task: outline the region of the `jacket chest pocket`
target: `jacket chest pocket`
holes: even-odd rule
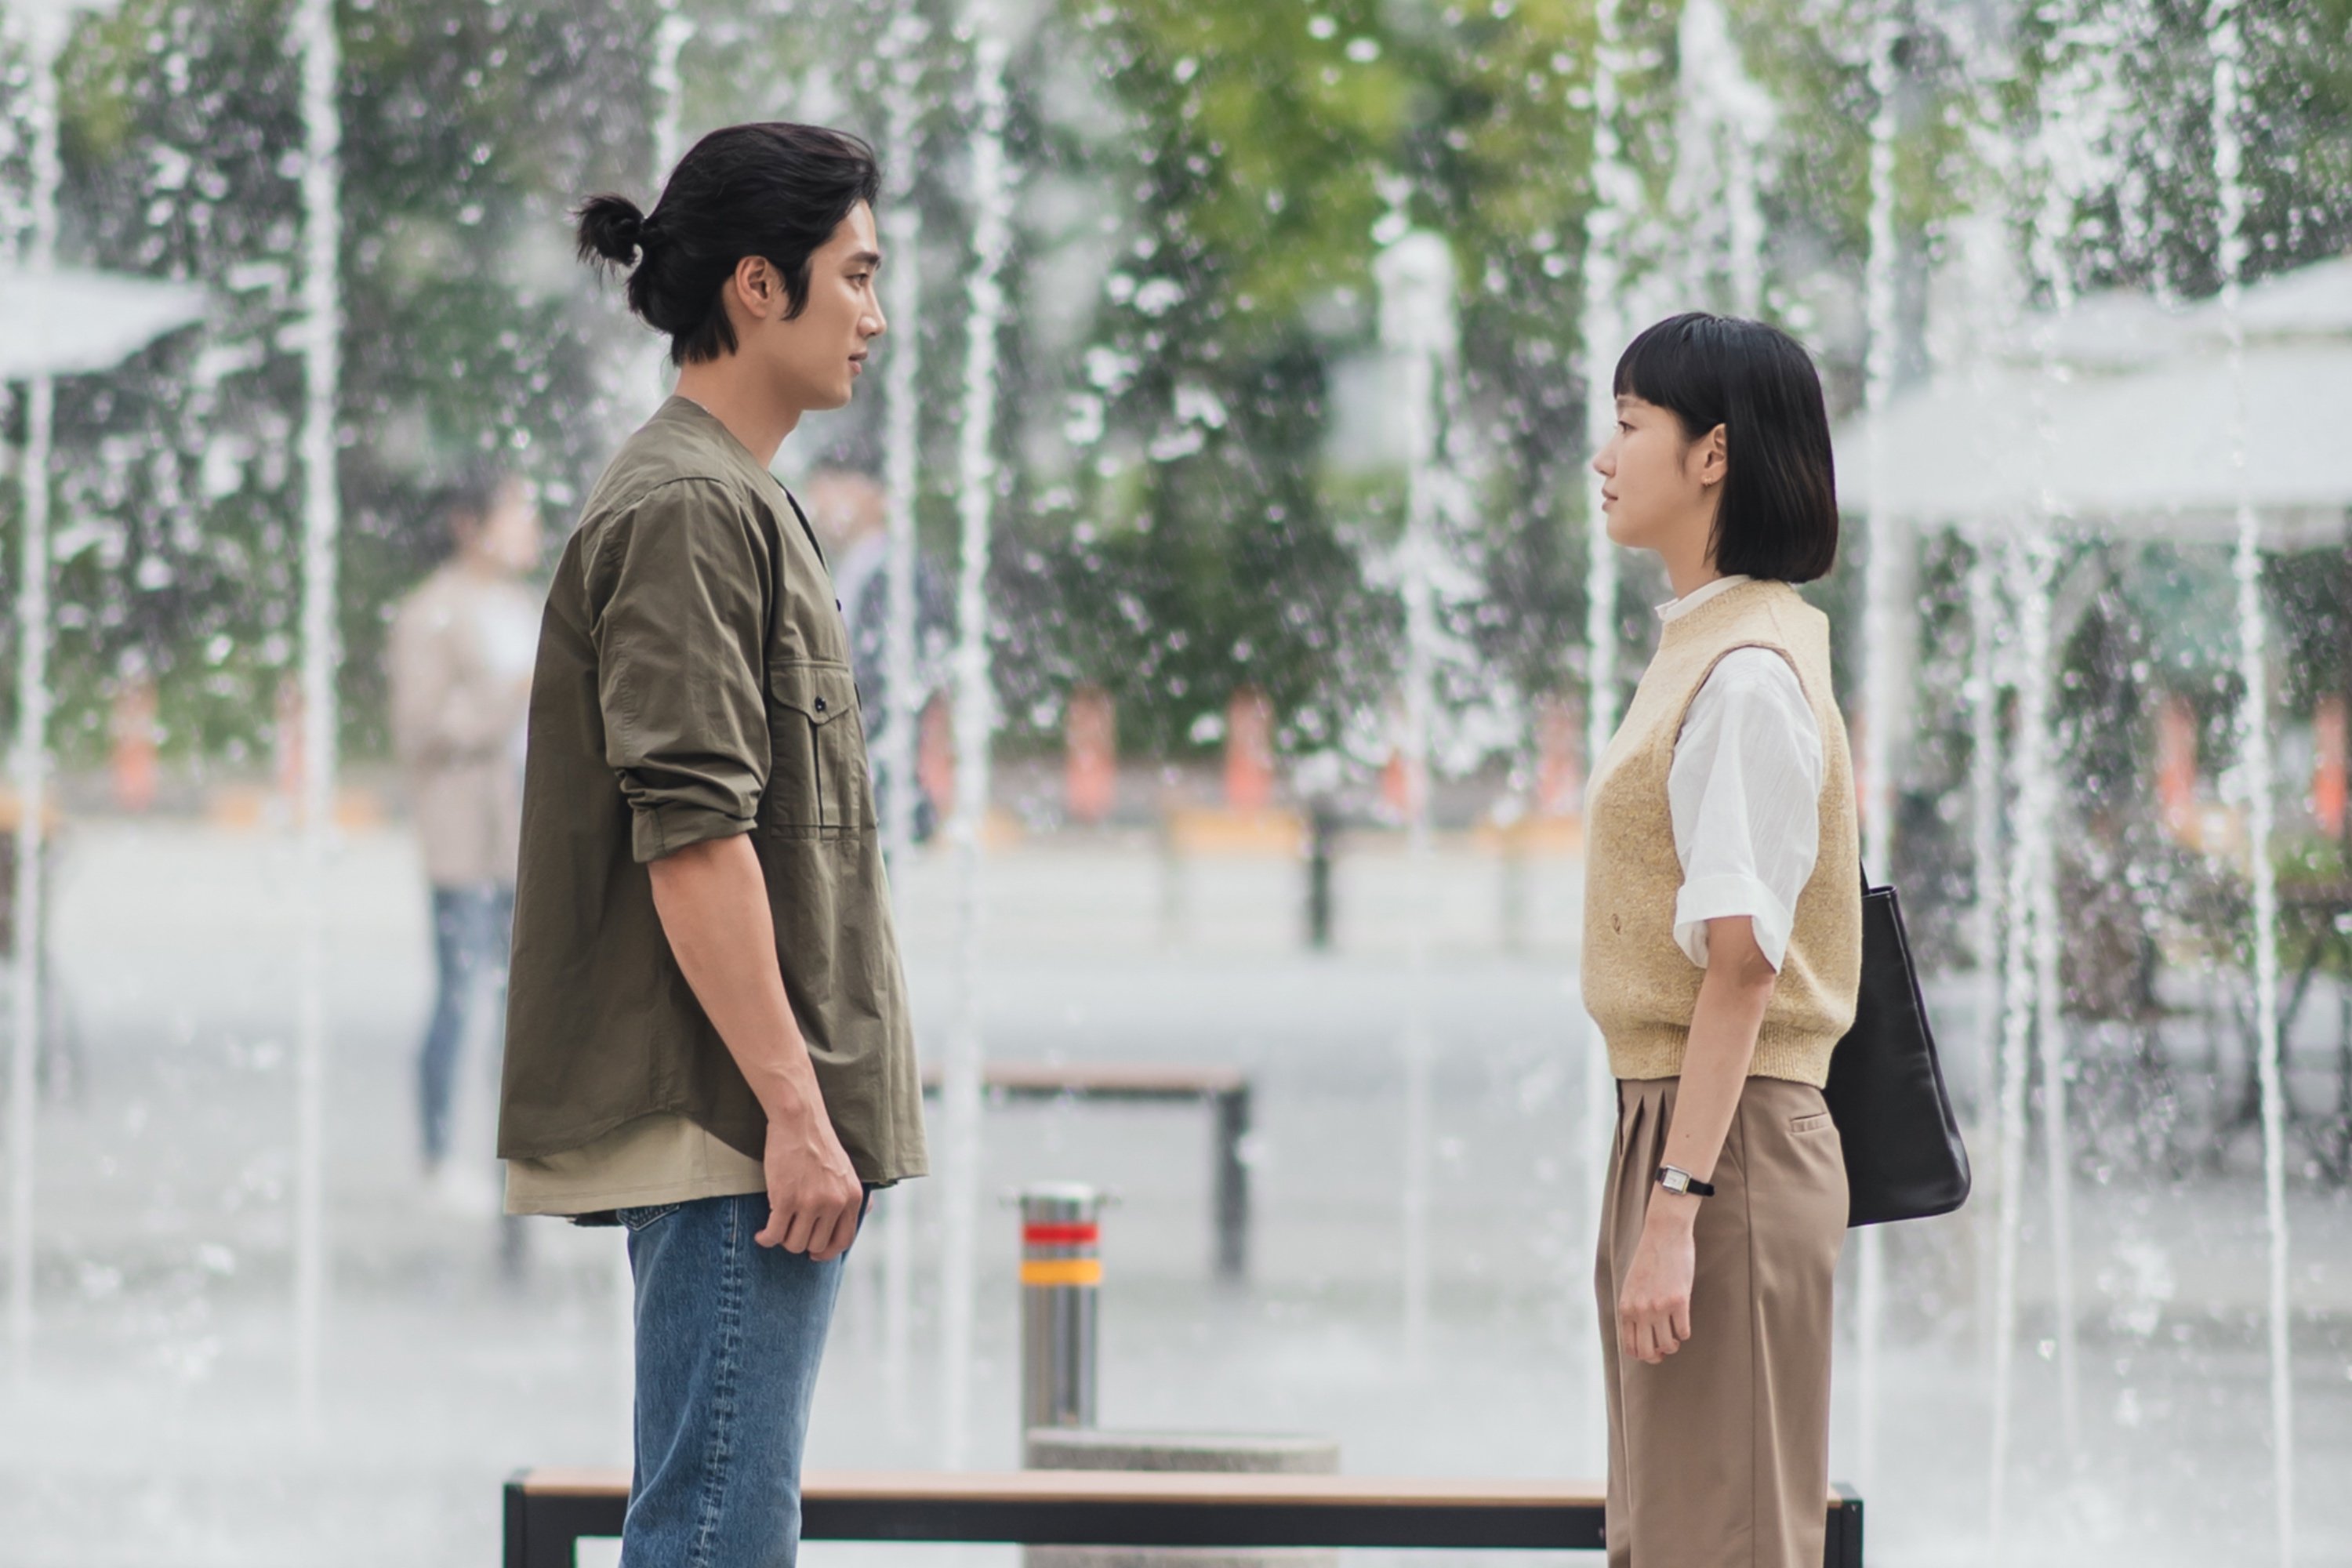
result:
[[[853,675],[846,664],[794,660],[772,662],[768,668],[772,765],[761,813],[761,827],[793,837],[826,837],[868,831],[874,826],[864,744]]]

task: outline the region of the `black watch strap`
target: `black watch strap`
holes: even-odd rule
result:
[[[1713,1196],[1717,1191],[1713,1184],[1701,1181],[1680,1168],[1671,1165],[1660,1165],[1655,1173],[1655,1182],[1668,1190],[1703,1198]]]

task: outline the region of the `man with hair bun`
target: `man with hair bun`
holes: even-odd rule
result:
[[[797,1552],[802,1444],[842,1268],[872,1189],[925,1173],[920,1089],[881,857],[850,645],[815,532],[769,467],[805,412],[845,405],[886,322],[876,295],[877,167],[863,142],[824,128],[770,122],[713,132],[681,160],[650,216],[621,195],[592,196],[578,214],[582,259],[625,270],[628,308],[669,339],[677,392],[621,447],[593,489],[550,589],[531,701],[500,1132],[510,1210],[624,1226],[635,1286],[635,1467],[622,1548],[628,1568],[789,1568]]]

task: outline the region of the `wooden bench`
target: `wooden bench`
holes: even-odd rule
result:
[[[1589,1482],[1402,1479],[1310,1475],[1033,1470],[1013,1472],[810,1472],[803,1479],[804,1539],[1143,1547],[1538,1549],[1599,1551],[1604,1547],[1601,1489]],[[576,1540],[620,1534],[626,1503],[628,1475],[619,1470],[535,1469],[510,1479],[505,1492],[505,1568],[573,1568]],[[1863,1501],[1848,1488],[1829,1497],[1823,1568],[1862,1568]]]
[[[1229,1067],[1101,1062],[1083,1063],[999,1062],[985,1064],[982,1073],[983,1090],[992,1097],[1009,1100],[1080,1100],[1137,1102],[1202,1101],[1213,1108],[1213,1127],[1211,1198],[1215,1240],[1215,1267],[1218,1277],[1234,1280],[1246,1273],[1250,1198],[1244,1144],[1251,1125],[1251,1084],[1242,1069]],[[925,1072],[925,1092],[937,1093],[940,1074],[934,1070]]]

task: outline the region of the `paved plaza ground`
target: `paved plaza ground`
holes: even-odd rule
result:
[[[40,1110],[38,1333],[0,1425],[0,1564],[13,1568],[296,1568],[494,1563],[499,1479],[524,1464],[622,1462],[625,1392],[614,1236],[532,1221],[520,1279],[501,1273],[498,1221],[429,1195],[416,1174],[410,1058],[428,996],[426,931],[414,846],[397,826],[355,833],[336,852],[329,923],[333,1032],[328,1146],[331,1282],[318,1409],[306,1421],[295,1394],[289,1276],[296,855],[284,837],[177,823],[78,823],[60,868],[55,941],[73,1046]],[[1300,868],[1281,859],[1212,856],[1172,869],[1150,837],[1053,836],[1008,844],[991,859],[984,1015],[992,1056],[1238,1063],[1257,1086],[1253,1271],[1239,1287],[1212,1278],[1207,1118],[1189,1107],[1004,1106],[988,1114],[971,1460],[1014,1463],[1014,1226],[993,1195],[1048,1176],[1093,1180],[1118,1194],[1106,1224],[1102,1410],[1109,1426],[1309,1431],[1339,1437],[1349,1470],[1523,1476],[1591,1473],[1594,1419],[1581,1368],[1592,1321],[1580,1157],[1584,1038],[1573,985],[1576,863],[1562,858],[1509,867],[1468,839],[1445,839],[1420,891],[1394,850],[1366,841],[1340,862],[1336,950],[1303,951]],[[2231,1564],[2273,1562],[2259,1189],[2245,1142],[2225,1164],[2176,1184],[2127,1163],[2089,1165],[2074,1184],[2080,1424],[2071,1451],[2059,1402],[2052,1258],[2037,1167],[2028,1207],[2010,1535],[1988,1536],[1990,1186],[1967,1214],[1890,1235],[1892,1299],[1874,1449],[1864,1456],[1851,1332],[1842,1350],[1834,1470],[1866,1484],[1874,1563]],[[919,1184],[887,1202],[857,1251],[817,1405],[812,1462],[826,1466],[929,1467],[941,1456],[936,1190]],[[2302,1179],[2292,1191],[2300,1563],[2352,1562],[2352,1202]],[[1400,1021],[1419,1008],[1434,1043],[1428,1331],[1409,1345],[1402,1308]],[[955,1000],[953,866],[929,851],[901,869],[899,899],[923,1039],[934,1047]],[[883,1328],[883,1226],[910,1226],[915,1310],[902,1349]],[[943,1558],[950,1550],[816,1545],[816,1568]],[[477,1058],[459,1129],[469,1148],[488,1150],[488,1069]],[[1433,937],[1425,979],[1403,961],[1416,912]]]

